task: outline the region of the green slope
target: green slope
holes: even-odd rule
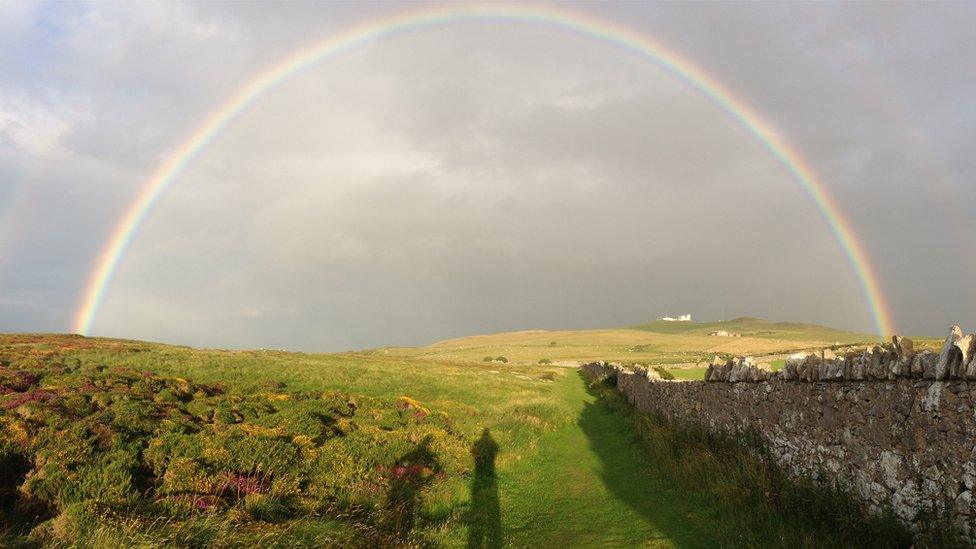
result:
[[[754,337],[766,339],[812,340],[845,344],[880,340],[877,336],[846,331],[818,325],[798,323],[772,322],[762,319],[745,317],[726,321],[704,323],[688,322],[652,321],[632,328],[639,330],[661,334],[694,334],[705,335],[714,331],[725,331],[747,337]]]
[[[359,354],[319,355],[280,352],[200,350],[149,343],[64,336],[0,335],[0,460],[0,473],[17,470],[0,478],[0,545],[21,543],[35,525],[49,544],[89,546],[348,546],[358,539],[360,543],[461,547],[760,546],[814,543],[823,533],[807,522],[784,525],[764,491],[759,497],[762,520],[750,525],[724,519],[737,507],[716,496],[748,489],[752,484],[726,484],[739,473],[718,476],[711,492],[696,471],[691,482],[674,477],[681,463],[698,463],[711,456],[709,449],[683,457],[652,451],[645,423],[607,387],[590,392],[575,369]],[[231,493],[223,487],[232,482],[260,481]],[[33,459],[45,455],[60,455],[57,460]],[[79,489],[60,494],[72,482]],[[26,513],[40,508],[40,518]]]

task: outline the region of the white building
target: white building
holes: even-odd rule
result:
[[[660,318],[661,321],[676,322],[691,322],[692,318],[691,314],[686,314],[684,315],[680,315],[677,319],[669,316]]]

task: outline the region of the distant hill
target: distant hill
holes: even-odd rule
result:
[[[795,323],[775,323],[753,318],[739,318],[731,321],[708,323],[658,321],[631,328],[553,331],[535,330],[472,336],[440,341],[425,347],[380,349],[378,353],[412,357],[422,357],[469,362],[488,361],[502,357],[509,361],[523,364],[549,361],[569,364],[578,361],[603,360],[652,364],[688,364],[710,359],[715,354],[769,356],[841,344],[874,343],[881,339],[877,336],[848,332],[827,327]],[[709,335],[718,331],[734,333],[741,337],[726,337]]]
[[[743,317],[727,321],[705,323],[687,322],[654,321],[637,326],[632,329],[662,334],[698,334],[705,335],[717,331],[723,331],[738,334],[744,337],[755,337],[767,339],[810,340],[834,342],[845,344],[880,340],[879,336],[852,332],[811,324],[780,322],[772,322],[759,318]]]

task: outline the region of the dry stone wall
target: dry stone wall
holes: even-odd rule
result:
[[[905,524],[915,525],[926,510],[936,508],[951,515],[955,523],[972,538],[975,513],[973,494],[976,483],[976,365],[973,336],[965,336],[954,326],[940,353],[925,351],[916,353],[910,340],[895,337],[891,344],[837,356],[829,351],[790,357],[781,372],[773,372],[747,358],[713,361],[703,382],[665,381],[641,368],[629,369],[606,363],[594,363],[581,366],[586,377],[615,376],[618,389],[638,411],[654,413],[682,423],[696,424],[727,435],[753,430],[763,437],[776,460],[790,473],[839,482],[863,498],[875,510],[890,506]]]

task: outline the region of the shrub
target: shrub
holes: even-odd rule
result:
[[[231,409],[225,406],[215,409],[213,416],[213,420],[215,423],[228,424],[226,425],[238,423],[243,419]]]
[[[502,356],[499,356],[494,359],[497,361],[503,363],[508,363],[508,359],[506,357]]]
[[[93,503],[76,503],[68,506],[56,517],[36,528],[31,534],[32,541],[67,546],[77,542],[81,538],[88,536],[96,524],[99,511]]]
[[[4,441],[0,445],[0,511],[11,507],[17,497],[17,488],[23,481],[25,476],[30,469],[30,463],[26,457],[11,445]]]
[[[33,403],[37,403],[55,400],[57,399],[57,394],[49,390],[40,389],[19,393],[11,393],[5,397],[6,400],[0,406],[8,410],[16,409],[18,407]]]
[[[250,516],[257,520],[273,523],[289,518],[291,514],[291,509],[283,502],[277,499],[264,494],[252,493],[245,496],[245,509]]]
[[[653,366],[653,370],[663,379],[668,380],[674,380],[675,378],[673,374],[667,369],[661,366]]]
[[[538,364],[543,365],[548,365],[552,363],[551,359],[547,358],[543,358],[538,361]]]
[[[30,542],[68,546],[170,545],[209,546],[227,536],[235,547],[255,531],[235,531],[253,520],[265,523],[290,522],[283,526],[254,525],[281,536],[311,519],[360,538],[371,540],[375,532],[386,532],[375,543],[386,546],[425,545],[422,531],[429,530],[428,498],[439,497],[456,504],[455,490],[470,467],[469,441],[447,413],[410,397],[354,397],[340,391],[292,392],[281,382],[201,383],[157,375],[145,368],[166,355],[149,355],[133,360],[120,352],[110,367],[90,362],[62,368],[51,354],[29,356],[30,372],[10,370],[5,363],[7,348],[0,347],[0,547],[19,536]],[[442,512],[445,520],[457,520],[452,507]]]
[[[483,362],[491,362],[495,360],[494,357],[490,356],[486,356],[483,358]]]

